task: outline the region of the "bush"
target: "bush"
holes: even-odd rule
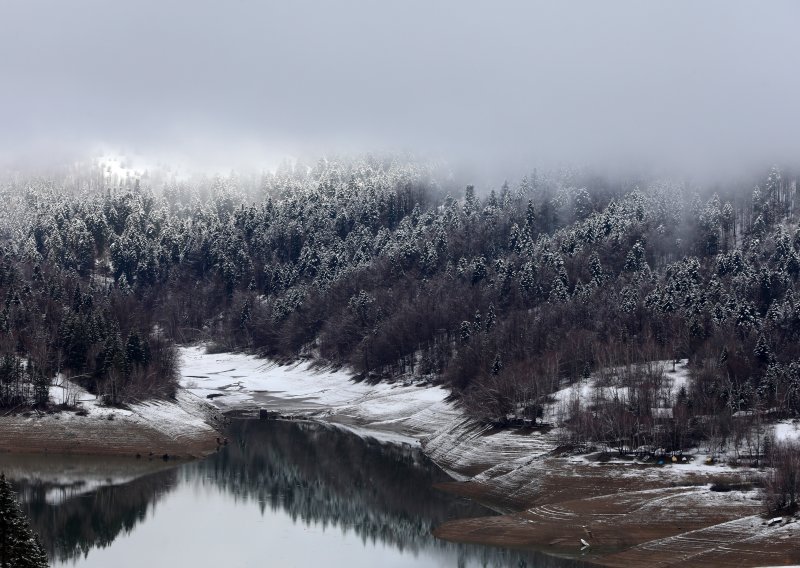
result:
[[[728,478],[721,476],[717,476],[712,479],[710,490],[714,492],[749,491],[758,485],[758,480],[753,478],[745,480],[742,480],[738,478]]]
[[[769,513],[794,513],[798,508],[798,501],[800,497],[800,446],[795,442],[776,443],[772,450],[772,469],[765,480],[765,504]]]
[[[217,341],[213,341],[205,344],[205,352],[208,354],[213,354],[228,353],[234,350],[233,346]]]

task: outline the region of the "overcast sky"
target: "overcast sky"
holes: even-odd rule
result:
[[[550,164],[564,162],[687,168],[761,162],[796,162],[800,151],[800,1],[629,1],[475,2],[451,0],[224,1],[184,0],[89,1],[79,0],[0,0],[0,155],[4,161],[90,151],[99,147],[222,167],[256,166],[284,155],[358,152],[368,150],[407,150],[482,163]]]

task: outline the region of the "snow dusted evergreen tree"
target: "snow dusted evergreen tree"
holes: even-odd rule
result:
[[[14,493],[4,475],[0,473],[0,568],[43,568],[48,566],[47,557],[37,536],[33,533],[25,516],[16,501]]]

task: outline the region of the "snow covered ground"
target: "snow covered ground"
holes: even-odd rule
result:
[[[307,361],[286,365],[240,353],[208,354],[202,345],[181,348],[181,385],[190,392],[210,401],[222,410],[245,410],[254,411],[261,409],[287,414],[324,419],[347,427],[360,433],[369,432],[371,436],[398,441],[415,442],[420,437],[430,434],[460,415],[452,403],[446,401],[449,392],[440,386],[422,385],[407,381],[383,382],[375,385],[353,381],[351,374],[343,370],[320,369]]]
[[[181,348],[181,384],[188,391],[211,402],[222,410],[241,410],[255,412],[261,408],[284,414],[324,420],[362,435],[392,442],[424,443],[426,453],[455,477],[483,482],[507,479],[515,484],[537,467],[534,462],[546,457],[567,440],[561,427],[567,407],[576,400],[587,407],[602,398],[625,397],[624,374],[631,369],[612,369],[557,391],[544,411],[544,421],[550,427],[533,429],[496,429],[471,420],[447,398],[449,393],[445,388],[403,380],[373,384],[354,382],[346,370],[321,369],[306,361],[285,365],[241,353],[208,354],[202,345]],[[614,474],[622,477],[684,480],[736,473],[723,460],[707,461],[711,454],[698,448],[673,462],[668,456],[664,467],[643,468],[646,464],[635,461],[620,461]],[[688,389],[689,370],[685,361],[658,361],[649,364],[649,371],[663,376],[659,407],[669,408],[681,386]],[[777,438],[800,437],[800,424],[787,421],[776,425]],[[566,460],[590,468],[603,467],[590,456],[569,456]]]
[[[454,475],[467,471],[481,481],[505,475],[549,454],[564,441],[560,427],[567,406],[577,399],[583,405],[590,405],[599,398],[624,397],[628,388],[619,384],[623,369],[604,373],[604,377],[595,376],[557,391],[546,408],[544,420],[554,428],[525,432],[515,429],[497,430],[470,420],[452,403],[447,401],[448,391],[440,386],[418,385],[407,381],[373,384],[354,382],[346,370],[321,369],[306,361],[285,365],[243,353],[206,353],[204,344],[181,348],[181,385],[191,393],[210,401],[222,410],[241,410],[255,412],[261,408],[284,414],[325,420],[358,433],[387,441],[415,443],[424,438],[427,454]],[[688,387],[689,372],[685,361],[660,361],[649,364],[652,372],[663,372],[664,380],[662,390],[672,396],[682,387]],[[688,460],[667,468],[673,475],[708,474],[729,469],[722,465],[706,465],[707,454],[697,453]],[[581,455],[570,460],[591,462]],[[642,474],[632,466],[630,475],[637,476]],[[792,425],[780,425],[787,432]]]
[[[571,403],[579,402],[582,407],[586,407],[601,399],[608,400],[616,398],[623,400],[629,396],[629,388],[620,384],[627,369],[619,368],[603,371],[603,378],[595,375],[559,390],[552,395],[553,403],[547,406],[545,413],[544,420],[552,424],[560,424],[564,419]],[[672,409],[668,399],[673,398],[679,393],[681,388],[689,389],[689,374],[688,361],[684,359],[676,362],[668,361],[656,361],[646,364],[650,373],[662,373],[664,378],[661,390],[663,397],[659,402],[658,410]]]
[[[181,389],[177,392],[175,401],[152,401],[129,404],[124,408],[106,407],[93,395],[74,383],[59,378],[50,389],[50,398],[56,405],[68,401],[74,408],[57,412],[30,411],[6,414],[0,417],[0,452],[26,453],[81,454],[140,456],[146,458],[166,456],[173,457],[195,457],[208,454],[216,449],[218,432],[210,425],[221,419],[217,410],[198,397]]]
[[[800,442],[800,421],[796,420],[784,420],[780,421],[774,425],[774,434],[776,441],[785,442]]]
[[[50,399],[57,405],[66,399],[65,392],[69,392],[69,397],[76,402],[80,412],[73,413],[65,412],[59,415],[59,420],[81,422],[101,419],[110,421],[119,420],[129,423],[148,426],[173,439],[179,439],[184,436],[190,436],[197,432],[213,432],[213,428],[207,423],[203,401],[197,397],[191,396],[184,392],[178,391],[175,402],[167,401],[150,401],[127,405],[125,409],[102,405],[96,396],[70,381],[60,380],[58,386],[50,386]]]

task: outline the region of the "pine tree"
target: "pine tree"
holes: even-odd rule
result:
[[[754,354],[761,363],[766,364],[770,357],[771,351],[768,343],[763,333],[759,335],[754,351]]]
[[[552,285],[549,299],[551,303],[555,304],[566,303],[569,298],[569,293],[562,279],[558,277],[555,277]]]
[[[499,375],[503,368],[503,364],[499,352],[495,357],[491,369],[491,376],[495,376]]]
[[[465,195],[463,209],[465,216],[470,216],[477,212],[478,208],[478,201],[475,194],[475,189],[473,185],[468,185],[465,190]]]
[[[592,281],[598,286],[602,286],[605,277],[602,265],[599,257],[596,251],[592,251],[591,255],[589,259],[589,268],[592,275]]]
[[[486,331],[487,333],[491,332],[495,325],[496,321],[496,315],[494,305],[490,304],[488,309],[486,321]]]
[[[47,557],[37,535],[31,529],[25,516],[17,504],[14,493],[4,475],[0,473],[0,568],[46,568],[48,564]]]
[[[529,235],[533,236],[535,232],[537,219],[535,209],[532,201],[530,199],[527,205],[525,217],[525,229]]]
[[[43,372],[41,368],[30,360],[28,360],[27,367],[27,372],[28,378],[33,387],[33,402],[36,406],[45,407],[49,401],[49,389],[51,381],[47,375]]]
[[[630,250],[627,255],[624,267],[625,270],[631,272],[639,272],[645,270],[647,266],[646,255],[644,247],[638,240]]]
[[[465,344],[469,343],[471,335],[471,327],[469,321],[462,321],[460,325],[459,336],[461,343]]]

